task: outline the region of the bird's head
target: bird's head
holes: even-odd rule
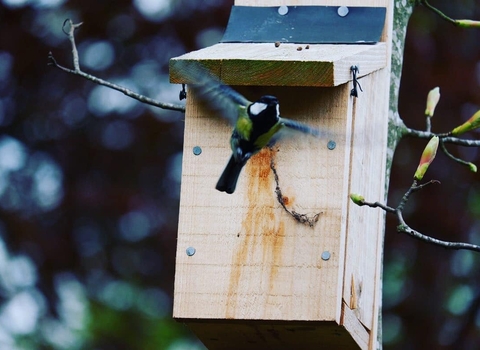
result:
[[[260,99],[253,103],[248,107],[248,111],[251,118],[262,117],[278,118],[279,114],[279,105],[278,100],[275,96],[265,95],[260,98]]]

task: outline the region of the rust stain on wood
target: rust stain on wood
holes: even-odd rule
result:
[[[242,284],[248,284],[251,277],[243,273],[245,266],[254,266],[260,270],[265,277],[258,289],[265,298],[274,293],[275,281],[279,268],[282,264],[282,255],[285,236],[284,224],[276,219],[276,211],[273,175],[270,166],[271,158],[275,156],[275,152],[265,148],[253,157],[247,164],[244,174],[248,179],[248,187],[246,192],[248,209],[242,223],[242,231],[239,237],[242,241],[238,245],[238,250],[233,257],[227,301],[226,318],[236,318],[239,294],[242,293]],[[259,303],[256,308],[266,306]]]

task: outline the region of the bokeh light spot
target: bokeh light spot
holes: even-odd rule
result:
[[[131,125],[127,122],[121,120],[117,120],[107,124],[104,129],[102,135],[102,142],[103,146],[109,149],[114,150],[121,150],[129,147],[132,143],[134,139],[134,132]]]
[[[134,4],[135,8],[139,11],[139,13],[147,19],[151,21],[158,22],[164,19],[170,15],[171,11],[171,0],[134,0]]]
[[[131,211],[122,216],[119,221],[119,228],[121,235],[125,240],[135,242],[143,239],[149,235],[151,229],[151,225],[148,216],[144,213],[140,211]]]
[[[81,61],[83,65],[90,69],[99,71],[104,70],[111,66],[113,62],[115,55],[115,51],[112,44],[107,41],[94,41],[83,44],[80,48],[81,56]]]

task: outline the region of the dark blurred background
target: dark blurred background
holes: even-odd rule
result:
[[[233,1],[203,0],[127,0],[107,1],[79,0],[0,0],[0,349],[204,349],[187,328],[171,319],[174,268],[183,136],[183,114],[147,106],[118,93],[46,65],[49,50],[61,64],[71,67],[71,47],[61,27],[66,18],[85,23],[75,32],[83,70],[161,101],[177,103],[180,87],[168,83],[168,58],[216,43],[221,38]],[[480,349],[480,254],[442,249],[396,233],[396,221],[388,219],[385,245],[383,331],[385,349]],[[433,131],[448,131],[470,117],[480,106],[480,29],[461,30],[421,7],[416,10],[409,24],[400,97],[400,112],[408,127],[424,129],[425,96],[432,87],[440,86],[442,97],[433,120]],[[442,181],[414,195],[405,212],[409,224],[422,232],[442,239],[480,244],[480,188],[477,175],[439,154],[425,178]],[[397,150],[392,171],[389,200],[394,206],[409,185],[426,141],[405,138]],[[431,2],[454,18],[480,19],[480,4],[473,0]],[[448,147],[453,154],[480,165],[477,148]],[[479,138],[478,132],[467,136]]]

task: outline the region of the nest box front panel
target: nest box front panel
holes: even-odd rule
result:
[[[333,320],[339,322],[341,309],[347,193],[348,182],[351,106],[347,97],[350,89],[344,85],[336,88],[256,87],[238,89],[242,94],[253,100],[264,94],[276,95],[280,102],[280,112],[285,117],[300,121],[325,131],[325,136],[319,139],[301,134],[279,140],[272,149],[265,149],[250,159],[240,175],[235,193],[227,194],[216,190],[215,185],[231,154],[229,143],[232,128],[220,118],[214,116],[190,94],[187,103],[175,285],[174,317],[188,319],[317,320]],[[296,221],[303,216],[311,219],[318,215],[318,220],[310,225]],[[283,202],[289,213],[281,205],[276,190],[277,184],[281,192]],[[272,163],[278,178],[278,184],[271,167]]]

